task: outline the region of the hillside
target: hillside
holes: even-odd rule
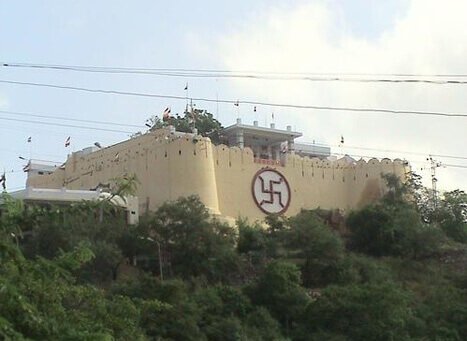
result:
[[[127,227],[119,217],[118,209],[107,203],[82,203],[67,207],[47,207],[27,206],[7,198],[1,212],[0,248],[0,338],[7,340],[464,340],[467,335],[467,257],[466,194],[459,191],[447,193],[434,210],[421,199],[420,191],[387,179],[390,189],[387,196],[379,202],[350,213],[345,219],[343,231],[329,226],[329,213],[320,210],[304,211],[292,217],[269,216],[262,225],[240,219],[234,228],[214,219],[197,197],[181,198],[174,202],[167,202],[156,211],[142,218],[138,227]]]

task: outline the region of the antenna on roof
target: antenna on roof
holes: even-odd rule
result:
[[[239,100],[237,99],[235,103],[234,101],[234,106],[238,107],[237,108],[237,119],[238,119],[242,118],[240,116],[239,104]]]

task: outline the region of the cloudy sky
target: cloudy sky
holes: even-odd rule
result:
[[[188,81],[190,97],[353,108],[374,108],[451,113],[467,113],[467,85],[453,84],[359,82],[341,81],[315,81],[295,79],[307,74],[364,79],[386,79],[391,76],[374,76],[378,74],[419,74],[413,79],[434,79],[426,75],[467,75],[467,31],[464,17],[467,12],[467,2],[462,0],[343,0],[279,1],[275,0],[199,1],[17,1],[0,0],[0,62],[5,63],[20,63],[153,68],[210,69],[274,75],[286,73],[295,75],[286,79],[269,79],[174,77],[150,75],[91,73],[6,67],[0,67],[0,172],[6,171],[10,191],[24,187],[25,175],[21,171],[24,162],[20,157],[63,162],[68,153],[99,142],[104,146],[126,139],[131,131],[143,130],[145,119],[171,105],[172,112],[183,112],[185,100],[103,94],[3,83],[2,80],[51,84],[98,89],[185,96],[184,86]],[[359,156],[396,157],[408,159],[416,171],[429,180],[427,157],[431,154],[444,155],[435,158],[446,166],[437,169],[439,188],[449,190],[457,188],[467,190],[467,118],[436,116],[287,108],[260,106],[255,114],[251,105],[241,105],[237,108],[231,104],[196,102],[197,107],[208,109],[225,125],[232,124],[239,115],[246,124],[258,119],[262,125],[271,123],[273,111],[276,125],[281,128],[289,124],[304,133],[303,141],[337,145],[342,134],[346,140],[343,148],[335,147],[334,152]],[[24,114],[38,115],[107,122],[103,124],[48,119]],[[114,132],[53,125],[49,123],[126,131]],[[65,149],[64,142],[69,135],[73,141],[71,147]],[[460,77],[441,77],[442,80],[467,80]],[[120,123],[128,126],[116,126],[109,123]]]

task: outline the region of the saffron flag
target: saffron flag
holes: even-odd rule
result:
[[[71,138],[72,137],[68,136],[65,142],[65,147],[69,147],[71,142]]]

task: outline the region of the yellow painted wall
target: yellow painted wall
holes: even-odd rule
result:
[[[333,162],[324,160],[304,158],[291,154],[287,155],[285,165],[266,166],[254,162],[253,153],[249,148],[228,147],[223,145],[214,146],[208,138],[196,137],[195,142],[192,135],[177,136],[172,134],[167,130],[159,130],[85,155],[74,153],[68,158],[64,169],[59,169],[54,174],[29,177],[27,186],[57,188],[66,187],[70,189],[90,189],[109,182],[113,178],[135,173],[140,182],[137,192],[140,204],[140,211],[154,210],[164,202],[193,194],[197,194],[213,214],[218,214],[225,218],[247,217],[252,220],[263,219],[265,215],[255,204],[251,189],[253,177],[263,167],[273,168],[280,172],[288,181],[291,191],[291,203],[285,214],[293,215],[299,212],[301,208],[350,209],[360,207],[382,196],[384,188],[381,173],[394,173],[404,179],[406,168],[401,161],[381,160],[360,161],[355,165],[350,165],[342,161]]]

